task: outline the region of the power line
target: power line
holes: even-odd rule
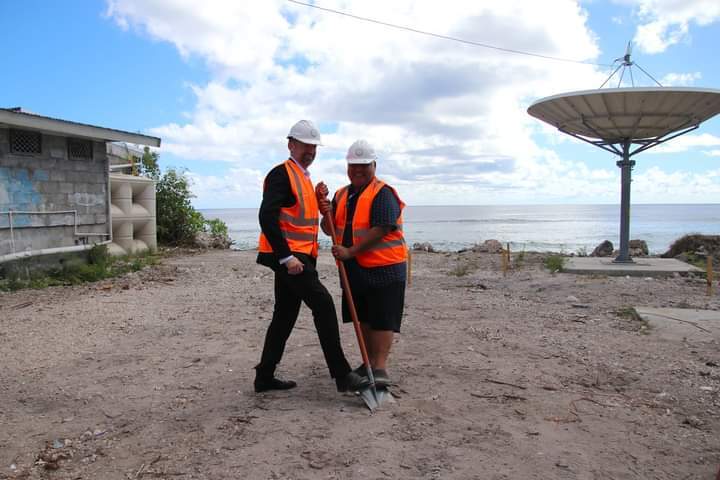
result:
[[[612,67],[612,65],[591,62],[551,56],[529,52],[507,48],[492,45],[463,39],[421,30],[410,27],[394,24],[366,17],[354,15],[349,13],[295,0],[287,0],[288,2],[307,7],[314,8],[319,10],[344,16],[358,20],[377,24],[388,27],[407,31],[433,37],[465,44],[510,53],[546,59],[556,61],[605,67]]]

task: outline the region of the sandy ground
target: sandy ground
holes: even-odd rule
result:
[[[281,374],[300,383],[294,390],[256,395],[252,390],[253,369],[272,309],[272,272],[255,264],[253,252],[217,251],[165,259],[161,265],[118,279],[83,286],[0,294],[0,479],[42,478],[75,479],[386,479],[714,479],[720,463],[720,339],[711,334],[699,335],[694,326],[684,325],[693,336],[669,338],[617,312],[628,306],[720,309],[718,297],[707,297],[702,280],[677,277],[663,280],[552,275],[542,270],[540,256],[528,253],[520,267],[503,277],[498,255],[467,253],[415,254],[402,335],[396,340],[390,373],[398,382],[397,401],[371,416],[357,396],[337,393],[326,371],[308,310],[304,308],[281,367]],[[338,278],[326,250],[319,266],[327,286],[339,301]],[[343,342],[354,365],[359,359],[351,326],[342,327]]]

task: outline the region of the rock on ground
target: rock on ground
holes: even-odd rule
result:
[[[590,256],[593,257],[608,257],[612,255],[614,250],[613,242],[606,240],[597,245]]]

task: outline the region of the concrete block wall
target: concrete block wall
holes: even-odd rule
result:
[[[93,159],[77,160],[68,158],[67,137],[42,134],[42,153],[34,155],[10,154],[9,129],[0,127],[0,256],[5,254],[99,242],[108,238],[100,236],[78,237],[75,233],[75,214],[52,212],[77,211],[78,232],[104,233],[109,231],[108,218],[109,199],[108,184],[108,161],[104,142],[93,142]],[[10,210],[41,212],[34,214],[12,214],[13,227],[11,236],[9,215],[2,213]]]

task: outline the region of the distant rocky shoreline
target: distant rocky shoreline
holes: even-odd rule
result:
[[[720,259],[720,235],[711,235],[689,234],[678,238],[665,253],[650,255],[646,240],[634,239],[629,241],[629,252],[631,257],[677,258],[683,261],[698,259],[704,259],[710,256]],[[537,253],[556,254],[570,256],[611,257],[618,253],[613,244],[610,240],[604,240],[589,254],[573,252],[533,252]],[[504,244],[496,239],[489,239],[468,248],[461,249],[457,253],[471,252],[478,253],[501,253],[505,248]],[[421,251],[431,253],[448,253],[444,251],[434,248],[430,242],[417,242],[412,245],[412,251]]]

